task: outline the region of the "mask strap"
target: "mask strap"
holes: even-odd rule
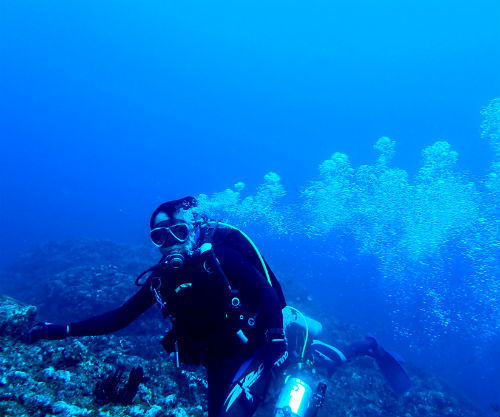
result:
[[[200,237],[201,229],[201,225],[203,218],[200,214],[196,214],[194,220],[195,230],[194,241],[195,245],[197,243]]]

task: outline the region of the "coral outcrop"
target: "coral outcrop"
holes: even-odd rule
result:
[[[10,336],[13,337],[22,338],[28,329],[33,325],[37,312],[36,307],[24,304],[10,297],[4,295],[0,295],[0,337]]]
[[[141,417],[206,416],[207,410],[206,394],[207,388],[206,375],[202,369],[185,366],[177,370],[173,359],[164,352],[159,342],[164,330],[159,312],[155,311],[141,323],[115,334],[96,337],[72,338],[62,341],[40,341],[31,346],[22,341],[25,331],[35,319],[36,308],[16,301],[9,297],[0,297],[0,309],[4,331],[0,341],[0,415],[7,417],[28,416],[44,417],[61,416],[67,417],[78,416],[106,417],[131,416]],[[349,364],[330,376],[317,374],[328,383],[327,398],[319,416],[400,417],[478,417],[482,414],[466,402],[450,394],[445,386],[435,378],[410,367],[409,371],[414,387],[401,398],[395,397],[371,359],[363,358]],[[73,315],[83,317],[102,303],[100,299],[89,297],[85,299],[90,306],[82,304],[77,297],[81,295],[76,289],[98,272],[106,275],[107,285],[119,287],[132,275],[126,273],[126,268],[116,274],[114,267],[104,272],[99,266],[79,265],[76,260],[72,266],[51,264],[54,273],[45,275],[47,282],[55,275],[64,282],[67,289],[64,297],[52,296],[53,309],[66,312],[73,308]],[[298,286],[288,288],[288,298],[306,313],[321,321],[325,329],[324,342],[346,344],[363,337],[356,328],[345,325],[334,317],[319,303],[312,304],[303,296],[305,289]],[[257,412],[256,417],[271,416],[275,399],[270,395],[265,406]],[[47,295],[50,287],[39,282],[41,288],[46,289],[37,296]],[[34,278],[18,271],[25,283]],[[86,242],[86,250],[92,250],[92,243]],[[90,293],[98,291],[98,287],[89,287]],[[106,292],[103,297],[112,297],[116,295]],[[61,251],[74,249],[65,246]]]

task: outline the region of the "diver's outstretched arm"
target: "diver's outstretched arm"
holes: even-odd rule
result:
[[[113,332],[121,329],[125,327],[147,310],[154,303],[154,299],[148,285],[146,285],[119,308],[83,321],[61,325],[46,323],[38,323],[29,331],[28,338],[28,343],[33,343],[40,339],[55,340],[63,339],[69,336],[82,336],[101,335]]]

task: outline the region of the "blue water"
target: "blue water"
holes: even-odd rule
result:
[[[449,384],[484,408],[500,400],[500,332],[498,251],[486,243],[500,240],[494,231],[498,215],[495,189],[484,185],[494,161],[499,159],[487,137],[480,137],[481,109],[500,94],[500,6],[497,1],[388,1],[176,2],[3,2],[0,6],[0,190],[1,265],[6,265],[17,255],[45,241],[79,237],[106,238],[125,243],[146,242],[149,214],[158,203],[184,195],[220,192],[241,180],[246,184],[239,198],[254,195],[266,172],[277,172],[287,194],[275,208],[286,220],[275,218],[272,211],[255,206],[243,208],[256,218],[248,227],[277,271],[306,281],[312,296],[330,302],[334,314],[381,335],[411,361],[445,378]],[[361,177],[322,196],[321,191],[342,177],[337,173],[311,191],[313,199],[300,194],[320,177],[317,168],[336,151],[348,155],[353,171],[365,164],[375,166],[378,153],[372,147],[380,136],[388,136],[397,143],[390,167],[405,170],[411,187],[445,180],[441,189],[425,188],[419,199],[424,215],[398,220],[406,213],[398,206],[390,217],[393,196],[400,203],[398,181],[388,181],[385,193],[374,195]],[[423,150],[439,140],[448,142],[459,158],[450,175],[439,172],[422,179]],[[335,210],[312,232],[306,229],[322,215],[315,206],[336,207],[339,195],[359,186],[376,208],[349,198],[344,209],[362,217],[347,218]],[[449,208],[444,214],[430,203],[448,192],[456,205],[437,204]],[[266,234],[261,225],[283,220],[283,225]],[[460,184],[473,182],[476,192],[470,197]],[[425,238],[430,231],[443,230],[435,240]],[[437,215],[432,224],[425,224],[431,213]],[[394,231],[390,238],[379,231]]]

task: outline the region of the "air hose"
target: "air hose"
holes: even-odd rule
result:
[[[249,236],[242,231],[236,227],[226,223],[214,221],[209,221],[208,224],[219,224],[237,231],[243,235],[253,248],[258,257],[260,261],[266,277],[268,282],[272,287],[272,283],[268,271],[267,267],[260,252],[254,243]],[[304,344],[302,349],[301,356],[302,361],[304,357],[309,335],[309,328],[308,323],[305,317],[301,311],[293,307],[287,306],[301,316],[302,320],[304,321],[305,331],[306,331]]]
[[[302,320],[304,321],[305,331],[305,338],[304,343],[301,354],[301,360],[303,360],[308,340],[309,334],[309,328],[307,320],[301,311],[294,307],[288,305],[287,307],[291,309],[301,316]]]

